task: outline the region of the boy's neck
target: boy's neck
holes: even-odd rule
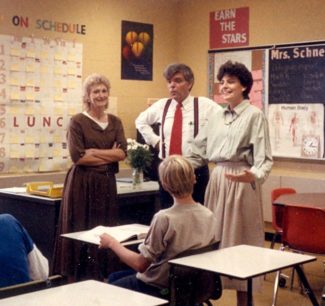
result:
[[[175,205],[176,204],[183,204],[181,205],[188,204],[193,204],[197,203],[193,200],[192,195],[187,195],[189,196],[179,197],[173,197]]]

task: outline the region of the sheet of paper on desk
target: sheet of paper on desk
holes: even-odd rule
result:
[[[26,193],[26,187],[12,187],[8,188],[2,188],[1,191],[15,193]]]
[[[128,224],[124,225],[112,227],[102,226],[98,226],[88,231],[82,232],[78,238],[80,240],[86,241],[91,243],[98,244],[100,243],[100,235],[104,233],[108,233],[120,242],[123,242],[134,239],[141,239],[145,238],[146,234],[148,233],[149,227],[145,225],[139,224]]]

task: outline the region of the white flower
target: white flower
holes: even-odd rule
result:
[[[149,146],[146,144],[141,144],[136,141],[132,139],[128,138],[127,141],[127,160],[130,165],[134,168],[139,168],[143,169],[149,167],[152,161],[152,154],[151,154]]]

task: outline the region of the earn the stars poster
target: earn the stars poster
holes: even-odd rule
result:
[[[121,78],[127,80],[152,80],[152,70],[153,48],[153,25],[127,21],[122,21],[121,54]]]

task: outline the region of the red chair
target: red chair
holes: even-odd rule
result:
[[[284,209],[282,242],[284,246],[296,251],[317,254],[325,255],[325,210],[318,208],[306,206],[286,206]]]
[[[279,205],[275,205],[273,204],[276,200],[276,199],[282,195],[288,194],[292,194],[296,193],[296,189],[290,188],[285,187],[283,188],[279,188],[273,189],[271,193],[272,211],[272,225],[275,232],[273,236],[273,238],[271,242],[270,248],[273,249],[276,241],[279,236],[281,242],[282,242],[283,222],[283,214],[284,206]],[[272,306],[274,306],[276,301],[277,289],[278,286],[283,287],[285,287],[287,277],[288,279],[289,277],[283,273],[282,272],[277,280],[276,289],[274,289]],[[293,283],[294,273],[292,269],[291,278],[291,289],[293,285]]]
[[[275,231],[271,244],[270,248],[273,249],[274,247],[275,242],[277,238],[278,237],[282,238],[282,233],[283,231],[282,226],[283,220],[282,222],[283,216],[283,211],[284,207],[279,205],[273,205],[273,204],[278,197],[285,194],[292,194],[296,193],[296,190],[292,188],[278,188],[273,190],[272,190],[271,194],[272,208],[272,225]]]
[[[309,253],[320,255],[325,255],[325,210],[318,208],[307,206],[289,206],[283,206],[283,219],[282,245],[281,249],[284,251],[286,247],[296,252]],[[300,280],[304,282],[305,290],[312,300],[310,287],[301,269],[296,269],[299,275]],[[280,274],[278,270],[275,282],[273,300],[273,305],[275,305]],[[313,300],[313,305],[318,305],[317,301]]]

